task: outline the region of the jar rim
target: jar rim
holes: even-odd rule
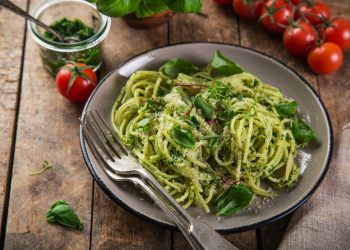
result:
[[[96,6],[86,1],[80,0],[43,0],[37,4],[30,12],[33,17],[38,18],[42,12],[54,5],[59,3],[68,2],[73,2],[77,3],[84,4],[92,8],[101,18],[101,25],[99,29],[93,36],[88,39],[75,43],[64,43],[52,41],[47,39],[39,33],[38,29],[36,24],[28,20],[28,26],[30,30],[35,41],[40,45],[48,49],[53,50],[59,52],[68,52],[85,50],[93,47],[99,44],[107,35],[110,29],[111,23],[111,19],[97,11]]]

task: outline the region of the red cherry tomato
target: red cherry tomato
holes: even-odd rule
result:
[[[338,45],[341,49],[345,51],[349,49],[350,49],[350,20],[343,18],[337,18],[332,21],[324,27],[320,28],[319,31],[320,38],[323,39],[328,42],[332,42]]]
[[[298,10],[295,15],[296,19],[298,19],[302,17],[301,13],[306,16],[305,17],[312,25],[316,26],[322,23],[324,19],[329,20],[331,17],[331,13],[330,9],[328,5],[319,1],[315,1],[309,0],[308,1],[304,1],[302,4],[298,5],[297,10]]]
[[[297,5],[301,2],[303,1],[301,0],[291,0],[292,4]]]
[[[316,35],[314,30],[311,26],[311,25],[304,21],[300,21],[291,25],[284,31],[283,38],[283,42],[285,47],[290,54],[297,56],[302,56],[306,55],[309,50],[315,45],[316,39]]]
[[[334,73],[336,71],[340,68],[343,62],[343,55],[342,51],[339,46],[330,42],[326,42],[321,45],[314,48],[308,53],[307,60],[309,67],[316,73],[322,75]]]
[[[262,1],[260,0],[233,0],[233,8],[236,14],[241,17],[243,18],[250,19],[257,19],[260,15],[263,5]]]
[[[231,3],[231,0],[214,0],[217,4],[222,5],[226,5]]]
[[[97,78],[96,75],[91,68],[81,63],[69,63],[60,68],[56,76],[56,86],[61,95],[68,99],[72,101],[85,101],[89,97],[95,86],[97,82]],[[70,80],[75,77],[76,77],[72,85],[69,87]]]
[[[283,0],[269,0],[265,5],[262,10],[260,19],[262,23],[263,26],[268,30],[274,33],[282,33],[289,24],[289,20],[292,15],[292,7]]]

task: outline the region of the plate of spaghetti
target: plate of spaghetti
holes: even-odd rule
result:
[[[221,233],[228,233],[253,229],[285,216],[304,203],[317,188],[326,174],[332,153],[332,132],[330,120],[322,102],[309,84],[296,72],[271,57],[249,49],[226,44],[212,43],[187,43],[168,46],[151,50],[131,58],[107,75],[95,89],[85,106],[82,116],[88,111],[97,109],[122,141],[133,153],[143,167],[151,173],[170,195],[194,216],[206,222]],[[86,164],[97,183],[114,200],[129,211],[145,219],[174,229],[174,224],[143,194],[130,185],[117,183],[108,178],[80,136],[81,147]]]

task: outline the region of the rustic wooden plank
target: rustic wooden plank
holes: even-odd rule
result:
[[[4,9],[1,9],[0,22],[0,75],[1,82],[0,89],[0,136],[1,140],[0,147],[0,225],[2,225],[2,217],[5,199],[6,185],[11,156],[11,146],[14,132],[17,98],[19,83],[22,58],[22,51],[25,26],[25,20]],[[25,9],[28,1],[15,0],[17,1],[12,1]],[[2,235],[2,227],[0,227],[0,235]]]
[[[54,79],[45,72],[40,61],[38,47],[29,35],[26,41],[26,47],[18,125],[9,208],[5,245],[5,249],[89,249],[92,188],[92,179],[82,160],[78,136],[78,119],[83,105],[71,103],[58,94],[54,83]],[[57,225],[51,225],[46,222],[45,215],[51,204],[60,199],[63,199],[70,203],[84,223],[85,227],[83,231],[70,230]],[[41,175],[32,176],[28,174],[40,168],[42,160],[47,160],[56,167]],[[32,8],[40,0],[32,0],[30,4]]]
[[[176,14],[170,23],[170,43],[186,42],[191,41],[213,41],[236,44],[239,45],[239,36],[237,19],[233,14],[230,6],[224,7],[220,7],[211,0],[205,0],[202,12],[206,17],[200,15]],[[228,235],[225,236],[229,241],[242,249],[256,249],[256,234],[254,230],[248,232]],[[190,247],[184,238],[180,233],[174,233],[173,242],[174,249],[189,249]]]
[[[106,196],[95,182],[93,213],[92,240],[92,249],[170,249],[171,245],[171,232],[160,227],[144,221],[127,212]],[[167,43],[167,26],[166,24],[158,28],[149,30],[140,30],[129,28],[121,19],[113,19],[112,28],[110,34],[105,43],[105,57],[106,67],[104,71],[107,72],[124,60],[136,54],[156,46],[162,45]]]

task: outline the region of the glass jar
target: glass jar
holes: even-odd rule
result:
[[[86,25],[93,28],[95,30],[95,34],[88,39],[80,42],[72,43],[67,43],[55,42],[44,37],[45,30],[39,26],[32,22],[28,22],[28,26],[34,39],[39,46],[40,50],[40,55],[45,69],[52,75],[56,75],[57,69],[65,64],[66,61],[72,61],[79,62],[94,66],[94,71],[96,71],[102,66],[102,48],[101,43],[107,35],[110,29],[111,23],[110,18],[98,12],[93,4],[82,0],[44,0],[34,7],[30,14],[47,25],[50,25],[59,20],[66,18],[70,20],[77,19],[81,20]]]

